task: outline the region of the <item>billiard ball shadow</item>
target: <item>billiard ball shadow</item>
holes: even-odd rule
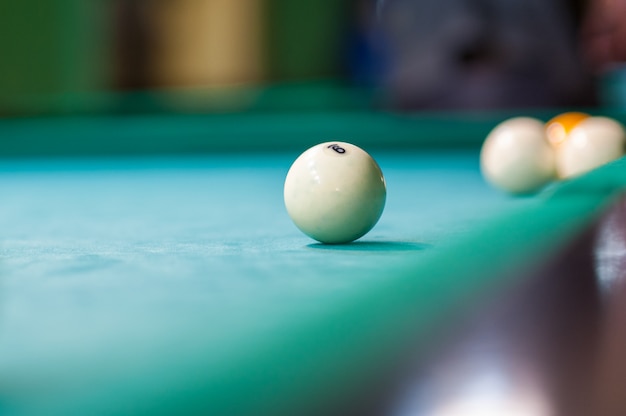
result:
[[[320,250],[353,251],[368,251],[372,252],[377,251],[382,252],[419,251],[431,248],[431,245],[423,243],[395,241],[356,241],[344,244],[335,244],[313,243],[306,246],[309,248]]]

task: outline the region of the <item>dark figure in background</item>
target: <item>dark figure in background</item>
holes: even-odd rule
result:
[[[372,55],[386,57],[385,70],[379,81],[392,107],[400,109],[484,109],[587,105],[594,103],[592,78],[583,61],[578,38],[577,8],[575,2],[564,0],[378,0],[373,8],[377,14],[376,25],[384,33],[386,50]]]
[[[151,5],[147,2],[142,0],[115,0],[110,3],[114,18],[112,19],[113,25],[112,29],[114,50],[113,69],[114,88],[124,90],[140,90],[152,87],[150,76],[150,67],[152,48],[154,41],[152,37],[153,30],[150,26],[147,12]]]
[[[583,25],[582,36],[586,58],[590,63],[594,71],[601,73],[609,71],[617,65],[623,65],[626,60],[626,0],[597,0],[590,1],[588,11]]]

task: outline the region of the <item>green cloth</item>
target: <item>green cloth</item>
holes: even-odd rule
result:
[[[361,240],[348,246],[321,246],[301,234],[289,221],[282,204],[282,181],[295,154],[219,155],[191,158],[144,158],[4,160],[0,172],[1,206],[0,413],[12,415],[81,414],[179,414],[280,415],[322,412],[336,400],[355,394],[383,373],[409,346],[417,352],[435,342],[430,334],[479,299],[487,299],[521,275],[506,273],[541,261],[598,215],[624,185],[623,160],[576,180],[555,186],[532,198],[511,198],[488,187],[479,175],[476,151],[399,153],[373,152],[388,182],[388,204],[379,224]]]

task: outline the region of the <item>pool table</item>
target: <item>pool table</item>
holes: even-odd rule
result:
[[[616,358],[601,368],[626,369],[616,356],[580,340],[599,340],[600,305],[613,294],[599,283],[597,273],[606,221],[619,222],[622,190],[626,184],[626,160],[620,160],[578,178],[553,185],[533,196],[513,197],[489,187],[479,175],[478,148],[485,135],[506,113],[396,114],[360,111],[282,111],[206,114],[174,113],[15,118],[0,121],[0,415],[255,415],[360,414],[413,415],[484,414],[552,414],[537,409],[572,415],[572,397],[584,397],[585,406],[624,405],[607,393],[600,400],[584,386],[565,382],[574,378],[595,385],[603,376],[623,381],[623,371],[592,378],[597,356]],[[359,241],[343,245],[322,245],[304,236],[291,222],[282,203],[283,180],[292,161],[311,144],[334,139],[351,142],[367,149],[380,165],[389,187],[386,208],[377,226]],[[486,412],[481,400],[453,406],[468,390],[473,400],[498,391],[497,413]],[[542,395],[526,413],[522,412],[516,394],[540,385]],[[583,377],[571,367],[590,370]],[[556,112],[537,114],[545,119]]]

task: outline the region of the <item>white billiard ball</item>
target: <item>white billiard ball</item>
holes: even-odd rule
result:
[[[619,158],[624,154],[625,129],[616,121],[606,117],[590,117],[583,120],[574,127],[566,139],[557,150],[556,164],[559,177],[566,178],[579,175]]]
[[[289,169],[284,186],[284,202],[289,215],[299,229],[312,238],[320,242],[330,244],[348,243],[365,235],[378,221],[383,211],[386,198],[386,183],[380,168],[371,156],[357,146],[343,142],[327,142],[315,146],[307,150],[298,157]]]
[[[495,187],[514,194],[527,194],[537,191],[552,181],[556,175],[554,150],[547,140],[544,123],[536,119],[527,117],[516,117],[505,121],[496,126],[487,137],[482,146],[480,158],[481,171],[485,179]]]

